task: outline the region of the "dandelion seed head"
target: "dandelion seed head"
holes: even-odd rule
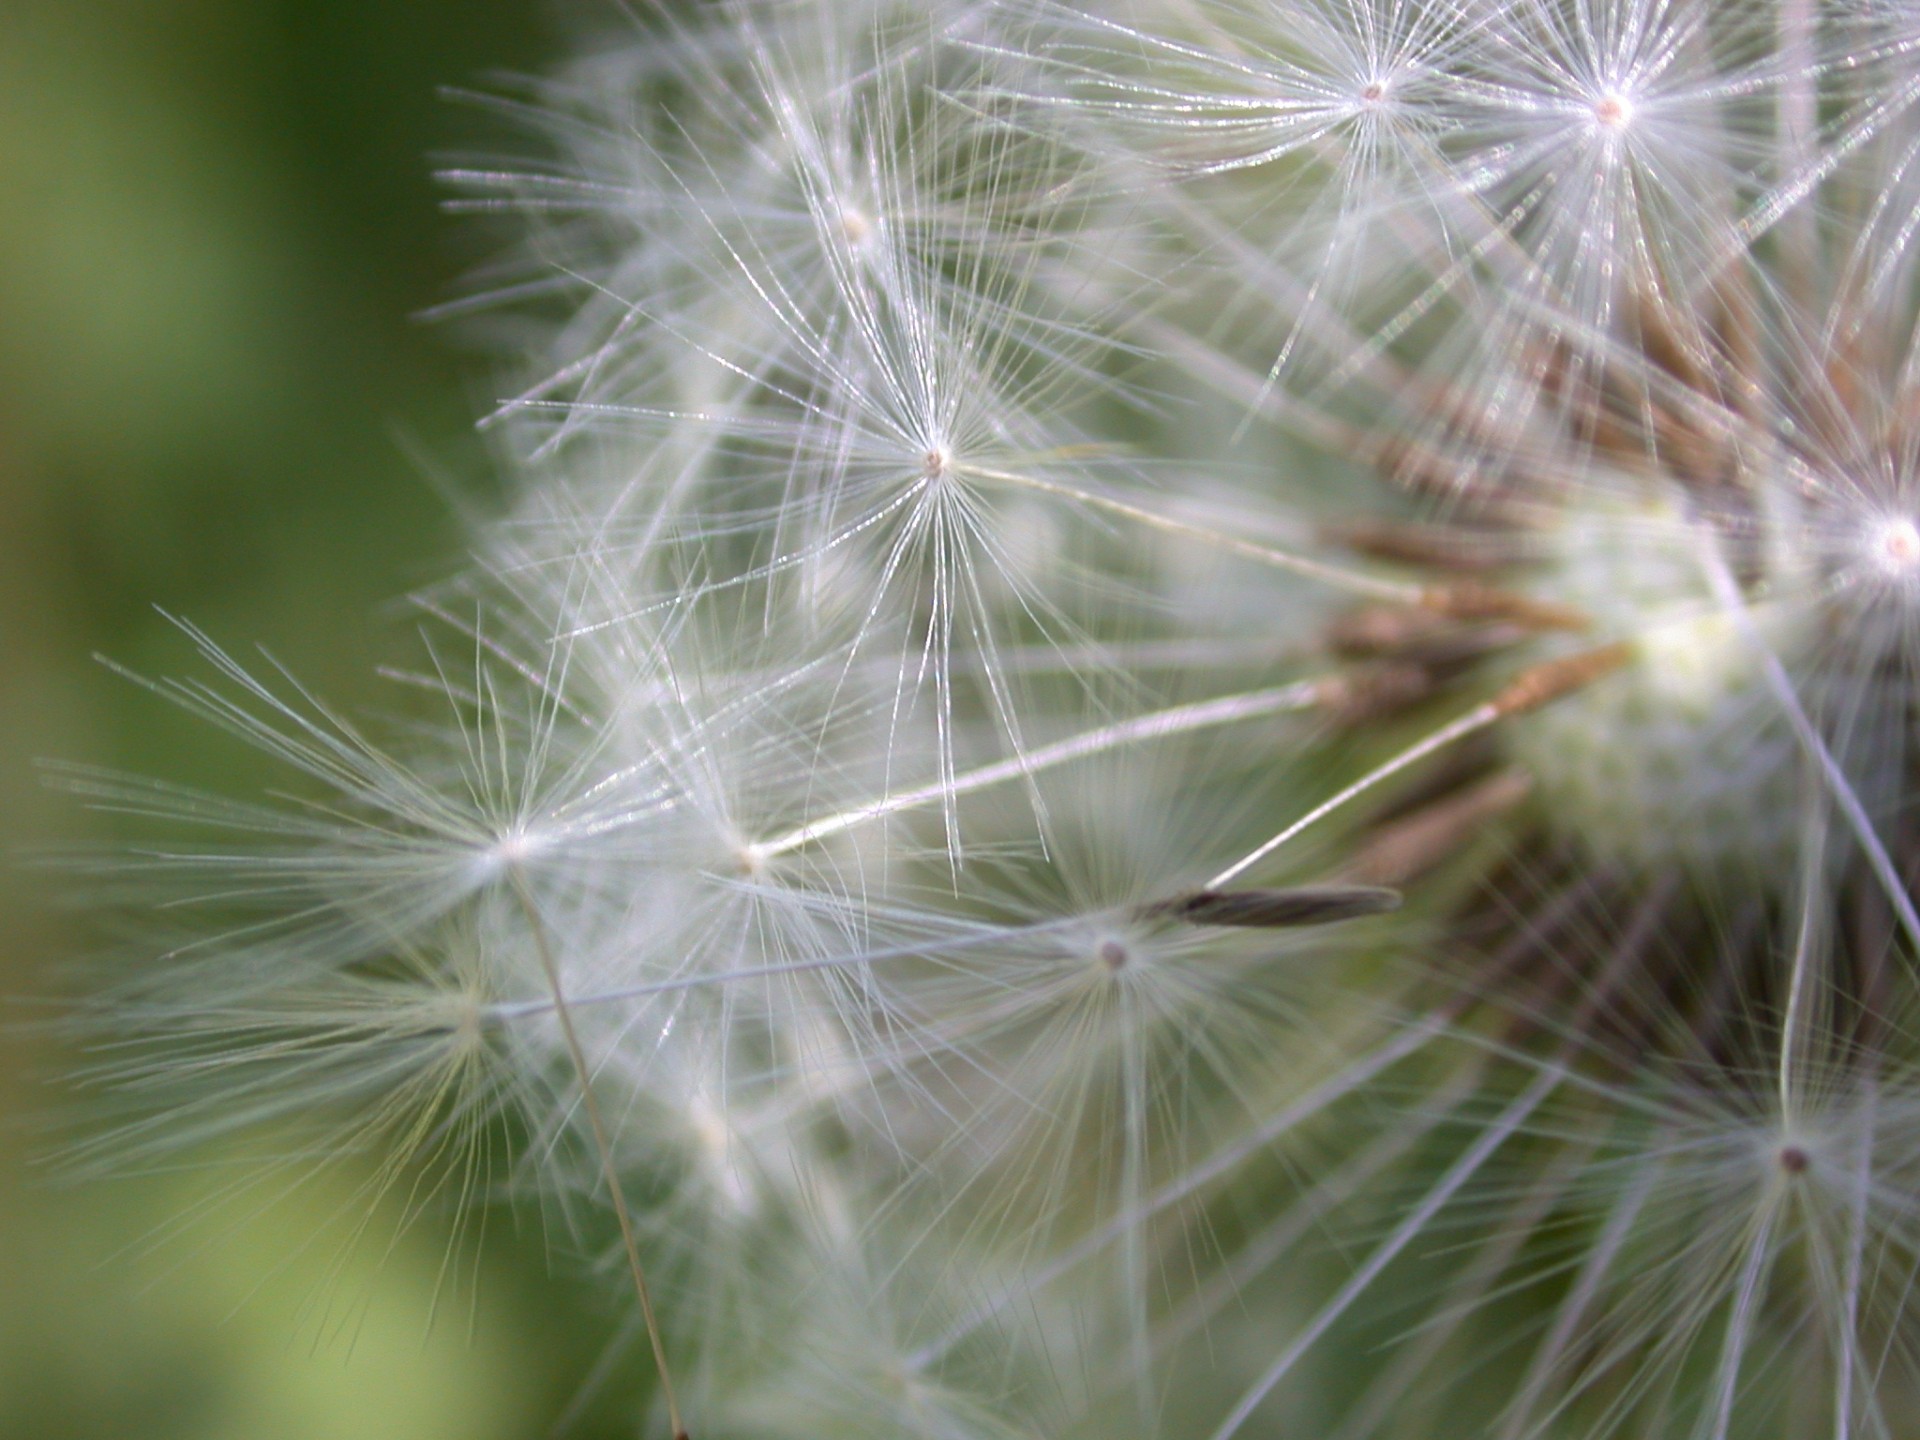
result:
[[[523,380],[494,417],[516,484],[471,573],[421,597],[439,623],[416,684],[441,710],[379,737],[205,646],[217,683],[157,687],[290,767],[292,796],[243,804],[70,771],[88,800],[201,837],[151,848],[137,881],[172,904],[139,976],[113,997],[103,1084],[140,1113],[106,1142],[145,1164],[193,1140],[292,1123],[299,1158],[372,1155],[383,1193],[416,1163],[475,1203],[491,1144],[513,1138],[517,1189],[539,1197],[665,1301],[666,1371],[691,1356],[691,1434],[1245,1437],[1289,1401],[1344,1440],[1428,1429],[1436,1412],[1488,1436],[1803,1433],[1814,1395],[1837,1435],[1881,1435],[1912,1369],[1920,1130],[1911,1041],[1889,1022],[1914,950],[1911,732],[1920,650],[1920,509],[1912,501],[1912,250],[1920,68],[1912,27],[1826,5],[1654,0],[1141,0],[1128,4],[730,1],[635,8],[626,40],[534,94],[549,153],[453,183],[537,225],[495,298],[532,297]]]
[[[1794,851],[1794,745],[1782,726],[1771,727],[1754,646],[1716,598],[1699,547],[1721,543],[1683,518],[1666,500],[1594,495],[1564,517],[1554,548],[1546,592],[1595,619],[1594,633],[1629,642],[1634,658],[1622,671],[1512,726],[1509,744],[1537,779],[1550,821],[1595,855],[1645,868],[1682,858],[1710,870],[1730,862],[1783,864]]]

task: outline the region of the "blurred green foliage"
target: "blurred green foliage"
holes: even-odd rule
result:
[[[264,763],[92,662],[95,651],[149,674],[191,669],[191,648],[159,611],[185,616],[238,650],[260,641],[322,695],[350,710],[376,697],[387,601],[458,563],[459,534],[436,482],[483,486],[488,466],[470,423],[490,395],[490,363],[414,317],[452,295],[481,242],[438,214],[431,159],[487,133],[479,117],[443,102],[437,90],[549,63],[561,40],[534,0],[9,0],[0,5],[0,806],[14,851],[110,837],[111,821],[39,785],[36,757],[89,761],[244,793],[269,775]],[[73,1191],[44,1178],[44,1077],[74,1063],[30,1028],[8,1027],[1,1049],[0,1208],[0,1433],[18,1440],[139,1436],[143,1440],[433,1440],[546,1435],[593,1361],[596,1324],[571,1285],[548,1278],[540,1221],[493,1228],[477,1296],[443,1290],[439,1218],[348,1252],[324,1235],[331,1208],[352,1205],[351,1176],[266,1211],[239,1233],[212,1221],[162,1228],[206,1199],[222,1177],[205,1169]],[[13,863],[0,870],[0,989],[17,998],[47,993],[62,961],[99,942],[84,917],[46,905],[44,874]],[[633,1433],[613,1400],[569,1434]]]

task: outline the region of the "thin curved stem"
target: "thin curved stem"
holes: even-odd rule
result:
[[[592,1074],[565,999],[560,972],[539,907],[522,871],[517,866],[508,871],[510,888],[526,916],[547,983],[553,995],[553,1006],[579,1086],[582,1104],[614,1209],[631,1275],[658,1372],[673,1440],[687,1440],[660,1328],[641,1260],[636,1232],[614,1161],[610,1137],[593,1090]]]
[[[808,821],[783,834],[745,847],[747,859],[758,864],[881,818],[932,803],[949,801],[1062,764],[1143,742],[1257,718],[1307,709],[1322,700],[1326,692],[1324,681],[1312,680],[1163,710],[1105,726],[934,783],[890,795],[878,801]]]

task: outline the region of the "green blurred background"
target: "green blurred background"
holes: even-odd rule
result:
[[[103,838],[108,823],[39,784],[36,758],[82,760],[242,792],[267,776],[263,763],[93,663],[95,651],[149,674],[192,671],[192,649],[155,607],[189,618],[235,649],[260,643],[343,709],[374,702],[393,624],[386,602],[457,564],[460,540],[438,482],[485,488],[489,465],[470,423],[493,392],[489,359],[416,315],[450,297],[491,242],[437,210],[433,157],[485,146],[492,124],[436,92],[550,64],[565,48],[560,24],[542,0],[0,0],[0,805],[13,851]],[[216,1440],[470,1440],[547,1435],[592,1363],[601,1328],[564,1252],[551,1258],[537,1215],[491,1226],[478,1296],[432,1310],[444,1235],[431,1217],[384,1256],[364,1245],[334,1274],[338,1246],[301,1243],[348,1199],[349,1175],[234,1235],[216,1221],[155,1241],[156,1225],[190,1208],[211,1181],[194,1171],[78,1190],[44,1176],[46,1076],[62,1067],[50,1041],[12,1025],[1,1031],[0,1166],[0,1436]],[[0,871],[0,988],[12,998],[46,993],[60,964],[94,944],[83,917],[46,902],[47,879],[11,860]],[[578,1437],[635,1433],[616,1395],[567,1430]]]

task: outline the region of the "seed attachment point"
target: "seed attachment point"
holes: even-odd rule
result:
[[[1883,521],[1877,528],[1874,537],[1874,546],[1880,564],[1888,574],[1902,577],[1912,574],[1920,565],[1920,526],[1912,519],[1902,516]]]
[[[1594,124],[1602,130],[1615,133],[1623,132],[1631,124],[1634,117],[1635,108],[1630,97],[1618,91],[1611,91],[1598,96],[1591,105]]]
[[[1533,666],[1520,674],[1489,703],[1496,716],[1506,718],[1536,710],[1563,696],[1580,690],[1627,664],[1632,654],[1631,647],[1623,641]]]

